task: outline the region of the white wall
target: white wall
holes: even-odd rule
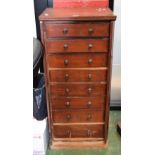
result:
[[[117,17],[116,22],[115,20],[114,34],[113,51],[113,60],[112,77],[111,98],[111,102],[112,104],[119,103],[120,103],[121,99],[121,0],[114,0],[114,13]]]

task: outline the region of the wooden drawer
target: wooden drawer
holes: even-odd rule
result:
[[[46,35],[48,38],[51,37],[108,37],[109,35],[109,23],[87,23],[71,24],[60,24],[46,23],[45,26]]]
[[[105,101],[105,97],[51,97],[50,101],[50,106],[52,110],[64,109],[68,110],[66,109],[102,109],[104,110]]]
[[[47,52],[50,53],[63,53],[86,52],[108,52],[108,41],[109,43],[108,39],[63,39],[55,40],[57,39],[53,39],[49,40],[46,40],[45,44]]]
[[[93,84],[91,83],[83,84],[77,84],[79,83],[73,84],[58,84],[60,83],[56,84],[52,83],[52,85],[50,85],[50,91],[53,96],[104,96],[106,92],[106,84],[101,84],[103,83],[95,84],[97,83]]]
[[[48,68],[77,68],[94,67],[106,67],[108,62],[108,57],[106,53],[95,53],[97,54],[90,53],[86,54],[87,53],[83,54],[53,54],[47,57]]]
[[[54,125],[53,128],[53,132],[54,138],[103,138],[104,136],[104,125]]]
[[[92,110],[88,109],[90,110],[82,109],[84,110],[69,110],[65,111],[61,110],[57,111],[52,111],[52,117],[53,123],[70,123],[77,122],[75,123],[86,122],[103,122],[104,120],[104,112],[101,110]]]
[[[91,82],[91,81],[93,82],[106,81],[107,77],[107,69],[105,69],[101,68],[103,69],[76,69],[78,70],[72,69],[62,69],[50,70],[49,74],[50,78],[50,81],[53,82]]]

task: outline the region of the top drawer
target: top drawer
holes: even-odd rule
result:
[[[109,23],[86,23],[70,24],[58,24],[46,23],[45,26],[46,35],[48,38],[53,37],[108,37],[109,35]]]

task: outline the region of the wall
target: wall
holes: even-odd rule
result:
[[[117,17],[115,24],[114,33],[113,51],[113,63],[112,76],[112,80],[111,97],[111,105],[114,106],[120,106],[121,100],[121,0],[114,0],[114,13]]]

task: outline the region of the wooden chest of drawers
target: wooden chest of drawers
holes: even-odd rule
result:
[[[112,53],[112,45],[113,23],[116,18],[108,8],[76,8],[72,9],[47,9],[41,14],[40,19],[42,42],[45,48],[44,57],[44,64],[46,88],[46,92],[48,108],[48,115],[49,129],[52,148],[60,148],[65,147],[69,148],[78,147],[104,147],[107,142],[108,131],[109,111],[110,87]]]

